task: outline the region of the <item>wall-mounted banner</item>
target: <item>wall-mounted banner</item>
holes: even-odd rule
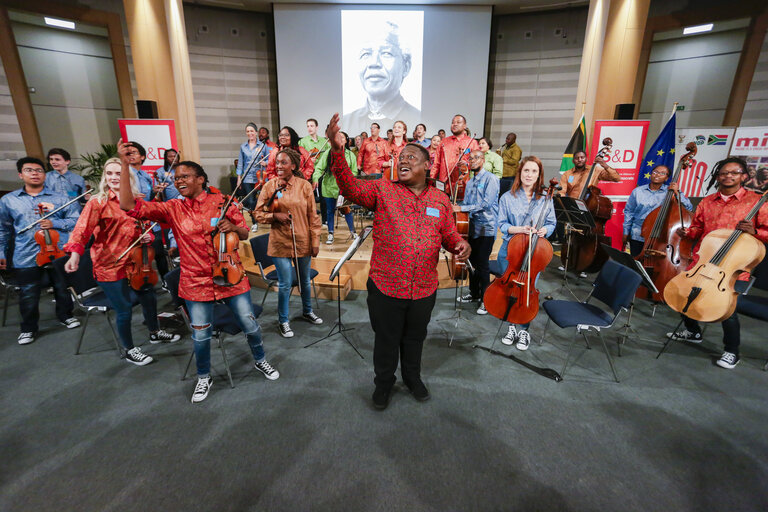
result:
[[[745,187],[762,193],[768,190],[768,126],[764,127],[741,127],[737,128],[730,154],[732,156],[736,156],[746,159],[749,177],[744,184]]]
[[[141,169],[147,171],[153,171],[163,166],[165,149],[178,148],[174,120],[166,119],[118,119],[121,136],[124,141],[135,141],[142,145],[147,151],[147,157]]]
[[[636,186],[639,169],[644,155],[645,143],[650,121],[646,120],[599,120],[595,123],[589,156],[593,159],[602,146],[602,140],[608,136],[614,141],[607,163],[618,171],[621,177],[621,182],[600,182],[599,186],[603,194],[608,196],[613,202],[614,212],[611,219],[606,223],[605,233],[612,238],[612,245],[619,249],[621,244],[624,206],[630,193]]]
[[[697,147],[697,155],[692,159],[691,166],[681,172],[679,180],[680,191],[687,197],[701,197],[707,194],[705,190],[712,168],[719,161],[727,157],[733,140],[734,128],[680,128],[676,130],[675,155],[675,169],[671,170],[674,173],[682,156],[686,154],[685,146],[690,142],[695,142]]]

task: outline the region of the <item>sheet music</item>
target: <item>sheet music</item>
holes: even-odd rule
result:
[[[355,240],[352,243],[342,257],[333,268],[329,278],[332,282],[338,275],[344,263],[350,259],[374,229],[368,225],[363,231],[359,237]]]

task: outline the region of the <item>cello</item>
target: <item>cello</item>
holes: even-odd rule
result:
[[[596,156],[588,174],[578,199],[582,201],[594,219],[595,227],[585,232],[573,229],[571,230],[569,243],[564,245],[561,252],[561,259],[564,266],[569,270],[580,272],[595,272],[599,270],[608,258],[607,254],[600,245],[604,243],[610,245],[612,240],[604,234],[605,224],[612,216],[612,203],[610,199],[603,195],[599,187],[591,184],[598,159],[603,159],[607,157],[611,149],[613,142],[611,138],[607,137],[602,140],[603,146]]]
[[[737,229],[718,229],[709,233],[702,239],[699,250],[699,259],[697,264],[689,270],[679,274],[668,282],[664,290],[664,299],[672,309],[695,320],[705,322],[715,322],[724,320],[730,317],[736,309],[738,293],[733,288],[742,270],[749,272],[761,262],[765,255],[765,245],[755,237]],[[767,190],[744,218],[751,222],[768,198]]]
[[[662,204],[648,214],[642,225],[642,235],[645,240],[643,250],[635,259],[640,261],[659,292],[653,293],[645,287],[640,287],[635,295],[639,298],[648,299],[658,302],[664,302],[663,291],[669,281],[688,267],[692,260],[693,243],[690,239],[682,237],[677,233],[677,229],[691,224],[692,214],[683,207],[679,196],[669,189]],[[698,151],[695,142],[689,142],[685,148],[687,152],[681,159],[671,181],[673,183],[678,182],[682,170],[691,165],[691,161]]]
[[[131,264],[126,266],[126,274],[131,288],[138,291],[147,285],[155,286],[158,282],[158,274],[152,267],[151,262],[154,260],[155,252],[151,244],[142,242],[142,238],[151,231],[156,224],[156,222],[149,226],[146,230],[143,222],[137,219],[136,222],[139,229],[142,232],[137,239],[132,245],[132,249],[130,255]]]
[[[36,264],[41,267],[51,264],[55,259],[66,256],[66,253],[59,248],[59,235],[56,230],[48,228],[42,228],[34,233],[34,238],[40,249],[36,257]],[[42,219],[45,214],[45,207],[42,203],[37,206],[37,212]]]
[[[549,263],[553,256],[553,249],[548,239],[539,237],[537,233],[543,226],[549,210],[548,205],[552,198],[554,191],[559,187],[558,180],[552,178],[532,233],[517,233],[508,242],[507,255],[508,267],[502,276],[494,280],[487,288],[483,298],[483,302],[488,313],[502,320],[519,325],[529,324],[539,312],[539,293],[535,286],[536,277]]]

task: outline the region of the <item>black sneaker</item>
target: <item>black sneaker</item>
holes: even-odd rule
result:
[[[314,324],[318,325],[323,323],[323,320],[313,312],[308,312],[310,313],[304,313],[303,316],[304,319],[313,324]]]
[[[81,324],[79,320],[73,317],[71,317],[61,322],[67,329],[73,329],[79,327],[80,327]]]
[[[422,402],[426,401],[430,399],[430,394],[428,390],[422,381],[419,379],[415,382],[406,384],[411,393],[416,400]]]
[[[740,361],[740,357],[736,354],[729,352],[725,351],[720,358],[716,363],[720,367],[727,369],[733,369]]]
[[[263,361],[254,363],[254,366],[256,369],[263,373],[268,380],[277,380],[280,375],[277,369],[270,365],[269,361],[263,360]]]
[[[153,362],[153,358],[147,354],[143,353],[139,347],[135,347],[127,352],[125,357],[127,361],[131,363],[139,366],[143,366]]]
[[[31,332],[21,332],[18,338],[18,342],[20,345],[24,345],[29,344],[35,341],[35,333]]]
[[[182,337],[177,334],[172,334],[167,332],[163,330],[160,330],[154,333],[150,333],[150,340],[149,340],[151,344],[168,343],[172,343],[177,341]]]
[[[386,409],[389,404],[391,397],[392,392],[392,388],[386,388],[376,387],[376,388],[372,396],[373,406],[378,410],[382,410]]]
[[[471,294],[466,294],[457,298],[457,302],[462,303],[469,303],[477,301],[477,299],[473,298]]]
[[[703,340],[702,336],[700,332],[695,333],[687,330],[688,329],[682,329],[684,330],[673,332],[669,332],[665,335],[669,338],[680,341],[687,341],[693,343],[701,343]]]
[[[200,402],[206,399],[209,393],[210,389],[212,385],[212,379],[210,377],[200,378],[199,377],[191,398],[191,402],[194,403]]]
[[[294,333],[291,328],[289,322],[282,322],[284,323],[279,323],[279,329],[281,336],[282,336],[286,338],[290,338],[294,336]]]
[[[518,331],[517,343],[515,345],[518,350],[524,351],[528,349],[530,344],[530,335],[527,330],[522,329]]]

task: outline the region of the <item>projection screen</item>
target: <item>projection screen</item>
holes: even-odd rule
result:
[[[479,133],[483,131],[486,99],[491,17],[491,7],[446,6],[343,5],[274,4],[274,16],[280,124],[294,127],[300,134],[304,134],[306,118],[318,118],[322,129],[334,111],[342,114],[342,129],[352,136],[368,130],[373,121],[381,125],[382,135],[397,119],[407,123],[409,138],[417,123],[425,123],[429,138],[440,128],[448,130],[452,115],[459,113],[466,116],[468,128]]]

